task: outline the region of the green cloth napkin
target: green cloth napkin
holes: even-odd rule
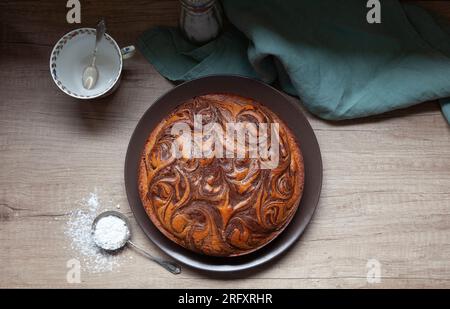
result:
[[[224,11],[231,23],[217,39],[202,46],[197,46],[185,40],[176,28],[157,27],[146,32],[138,39],[138,47],[143,54],[163,76],[174,81],[185,81],[212,74],[237,74],[257,78],[268,83],[276,82],[285,91],[299,97],[308,110],[322,118],[336,120],[368,116],[410,106],[425,101],[440,99],[445,117],[450,121],[450,99],[450,76],[450,31],[446,32],[445,25],[421,8],[391,0],[381,0],[381,24],[369,24],[366,19],[368,9],[365,0],[348,0],[344,1],[326,0],[222,0]]]

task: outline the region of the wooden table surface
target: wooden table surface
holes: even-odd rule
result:
[[[110,272],[95,274],[82,271],[80,284],[70,284],[66,281],[67,261],[77,255],[70,247],[70,241],[64,232],[69,213],[78,207],[77,202],[97,188],[100,200],[122,205],[121,210],[134,222],[134,239],[156,254],[161,254],[136,225],[126,201],[123,176],[124,159],[129,139],[141,115],[157,98],[174,86],[156,72],[139,54],[127,63],[120,88],[113,96],[94,102],[81,102],[68,97],[56,88],[49,74],[48,61],[52,47],[62,34],[78,26],[66,24],[66,1],[43,1],[22,0],[0,2],[1,43],[0,52],[0,287],[94,287],[229,288],[396,287],[421,288],[450,287],[450,130],[443,118],[437,103],[433,102],[367,119],[335,123],[325,122],[305,112],[315,131],[322,150],[324,171],[323,191],[317,211],[308,229],[299,242],[282,258],[259,271],[226,279],[201,273],[185,268],[182,274],[175,277],[131,250],[122,253],[129,261]],[[101,15],[107,19],[109,32],[123,46],[134,43],[141,31],[155,25],[176,25],[178,13],[178,1],[166,1],[128,1],[82,1],[82,26],[93,26]],[[367,261],[375,258],[381,265],[381,283],[367,283]],[[450,1],[423,3],[428,7],[450,18]]]

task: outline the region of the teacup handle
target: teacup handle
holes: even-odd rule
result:
[[[130,46],[123,47],[121,50],[122,59],[125,60],[130,58],[134,56],[136,50],[134,45],[130,45]]]

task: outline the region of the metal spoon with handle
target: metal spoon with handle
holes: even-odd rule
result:
[[[99,73],[97,68],[95,64],[98,47],[100,42],[104,36],[106,29],[105,22],[103,18],[98,24],[96,28],[96,38],[95,47],[92,56],[91,64],[86,67],[83,71],[82,78],[82,83],[84,88],[89,90],[95,87],[98,79]]]
[[[181,267],[175,263],[155,257],[150,254],[140,247],[135,244],[130,240],[131,236],[131,231],[129,222],[126,216],[119,212],[115,211],[107,211],[102,213],[96,217],[92,224],[92,232],[94,235],[98,221],[102,218],[110,216],[114,216],[122,220],[127,227],[129,231],[128,235],[123,239],[117,247],[107,249],[102,247],[102,244],[96,242],[96,237],[93,238],[96,245],[100,248],[108,252],[115,252],[121,249],[127,245],[129,245],[143,255],[149,259],[155,262],[160,265],[173,274],[177,274],[181,273]]]

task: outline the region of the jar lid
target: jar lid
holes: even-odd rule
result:
[[[215,2],[217,0],[181,0],[182,5],[184,5],[195,8],[200,8],[204,7],[209,6]]]

